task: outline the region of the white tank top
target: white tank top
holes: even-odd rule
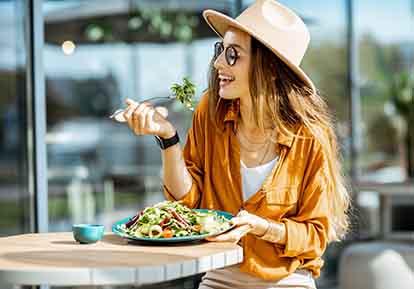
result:
[[[241,167],[242,185],[244,201],[248,200],[248,199],[260,189],[264,181],[271,172],[277,161],[278,157],[264,164],[254,167],[249,168],[245,166],[245,165],[240,159]]]

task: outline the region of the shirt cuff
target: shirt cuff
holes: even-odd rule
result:
[[[307,229],[306,224],[293,221],[289,219],[282,219],[281,222],[285,224],[286,232],[285,230],[286,236],[286,242],[282,256],[285,257],[294,257],[299,255],[306,249],[302,246],[306,243]]]
[[[281,245],[284,245],[284,241],[286,234],[285,223],[275,222],[269,219],[267,219],[268,224],[268,228],[262,236],[257,236],[261,239],[269,242],[274,243]]]

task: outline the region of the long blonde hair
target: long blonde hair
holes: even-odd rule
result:
[[[331,223],[328,234],[329,240],[339,240],[345,236],[349,226],[348,211],[350,207],[350,197],[345,184],[345,179],[342,173],[340,154],[336,135],[334,131],[334,120],[325,102],[318,92],[314,92],[283,62],[271,51],[253,37],[251,37],[251,63],[249,71],[249,85],[254,118],[257,126],[264,132],[265,113],[269,113],[277,129],[290,134],[294,134],[293,127],[298,124],[303,124],[321,145],[328,170],[328,176],[331,181],[328,182],[329,187],[328,191],[330,195],[329,216]],[[209,87],[210,111],[216,111],[220,98],[218,94],[219,84],[217,71],[214,67],[214,58],[210,64]]]

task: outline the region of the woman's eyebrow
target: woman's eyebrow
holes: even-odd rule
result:
[[[247,53],[246,49],[239,45],[240,44],[234,43],[228,43],[227,46],[223,44],[225,47],[229,46],[233,46],[238,48]]]

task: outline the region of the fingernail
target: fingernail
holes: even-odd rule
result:
[[[127,98],[125,101],[128,105],[135,104],[136,102],[134,100]]]

